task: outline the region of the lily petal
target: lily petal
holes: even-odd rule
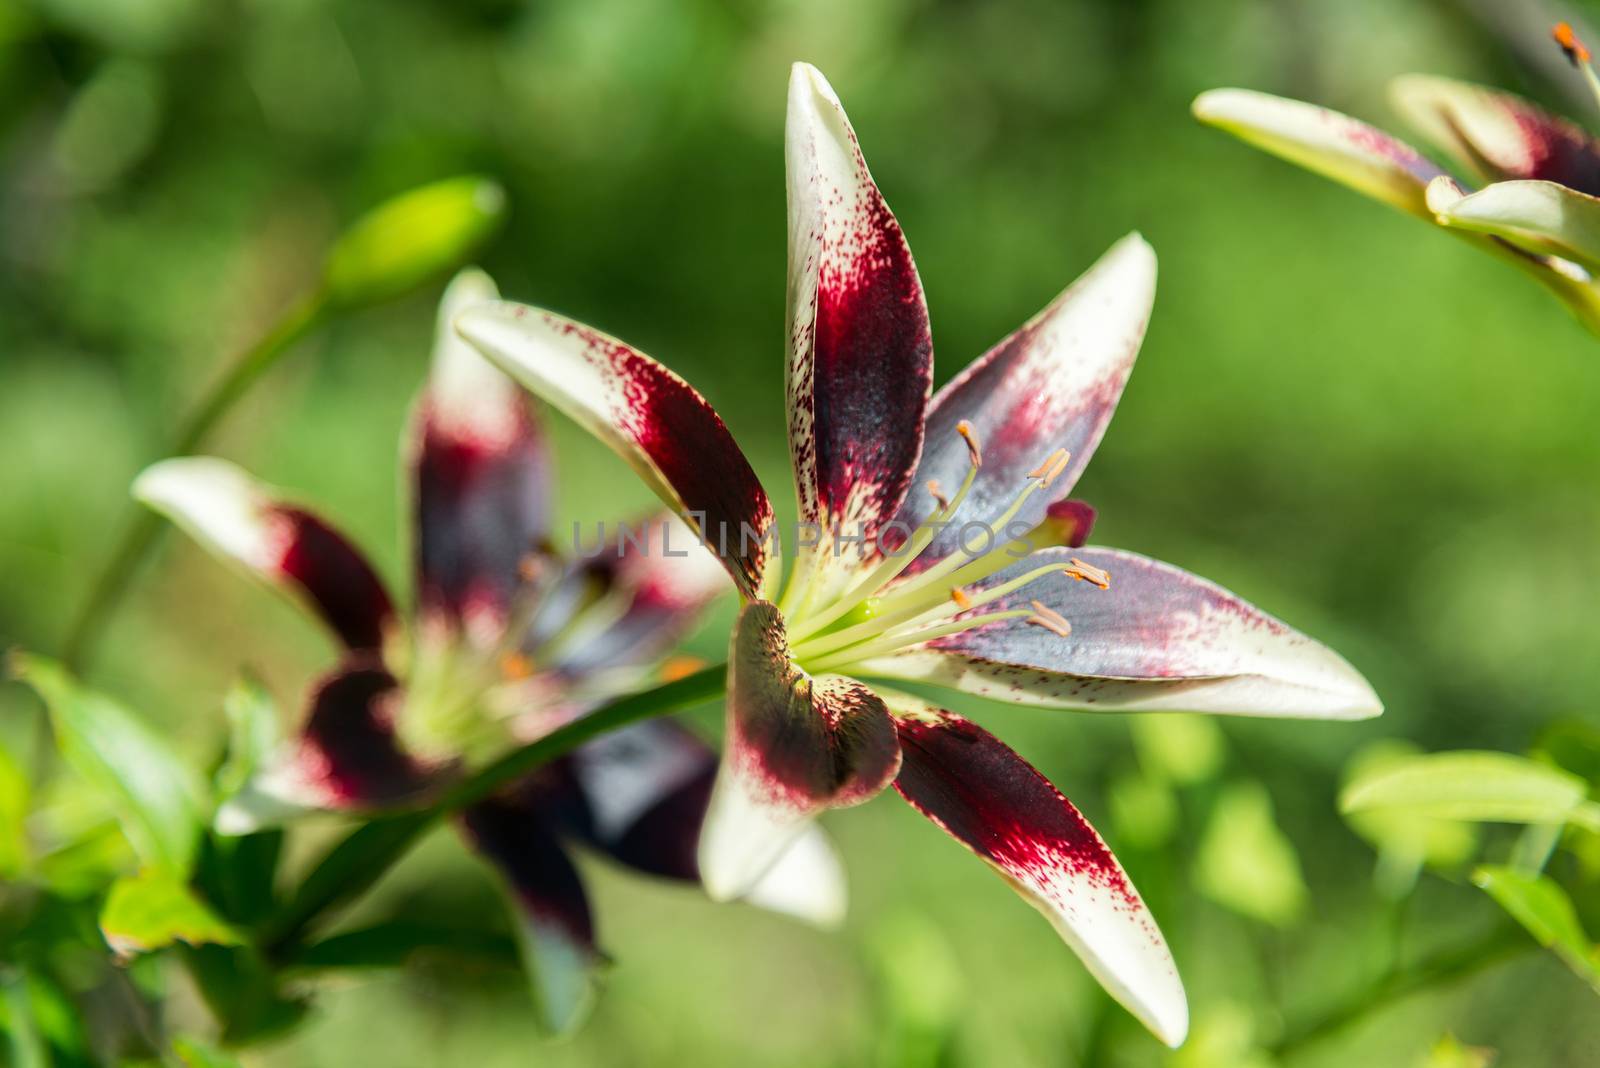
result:
[[[161,461],[142,472],[133,485],[133,497],[172,520],[211,553],[308,605],[350,650],[378,650],[393,619],[392,603],[382,583],[363,555],[330,525],[311,513],[280,501],[277,494],[231,463],[214,458],[191,457]]]
[[[1312,104],[1245,89],[1216,89],[1200,94],[1191,107],[1197,119],[1224,130],[1257,147],[1416,216],[1432,220],[1423,196],[1428,181],[1444,172],[1409,145],[1372,126],[1348,116]]]
[[[437,613],[453,623],[483,620],[492,635],[503,627],[519,583],[519,563],[547,534],[551,472],[547,447],[534,421],[525,392],[456,335],[452,320],[466,307],[497,299],[496,287],[486,274],[471,269],[456,276],[442,299],[429,383],[417,406],[414,457],[418,597],[423,613]]]
[[[279,824],[305,811],[374,809],[419,797],[435,782],[438,769],[425,767],[401,749],[394,730],[394,714],[403,695],[395,678],[372,657],[355,657],[316,683],[312,691],[306,719],[293,746],[262,770],[217,812],[216,827],[221,834],[241,835]]]
[[[697,846],[716,774],[717,753],[690,732],[670,721],[650,720],[609,733],[575,751],[568,765],[582,804],[563,807],[563,828],[638,871],[674,879],[699,882]],[[823,927],[841,921],[846,901],[841,864],[824,834],[811,826],[786,850],[743,900]]]
[[[809,677],[789,660],[782,616],[772,604],[756,601],[744,607],[736,627],[730,651],[724,759],[718,773],[699,846],[698,859],[703,882],[712,899],[727,900],[746,895],[821,810],[863,803],[889,784],[900,764],[894,729],[882,700],[863,684],[840,676]]]
[[[473,848],[498,869],[518,903],[519,936],[543,1026],[556,1034],[570,1031],[585,1015],[593,997],[598,971],[607,960],[596,944],[593,918],[578,872],[535,806],[513,794],[474,804],[460,815],[461,828]]]
[[[956,550],[964,523],[983,523],[1005,538],[995,524],[1028,482],[1028,474],[1058,448],[1069,451],[1068,464],[1046,489],[1033,493],[1013,522],[1023,531],[1043,520],[1051,503],[1067,496],[1089,461],[1110,420],[1139,350],[1154,300],[1157,261],[1151,247],[1136,234],[1124,238],[1039,314],[980,358],[937,393],[928,422],[928,438],[916,476],[917,484],[960,485],[970,466],[968,443],[956,429],[962,421],[971,425],[981,443],[982,461],[968,494],[948,527],[912,565],[923,568]],[[936,505],[931,495],[913,492],[896,518],[912,531],[933,513]]]
[[[609,336],[558,315],[527,306],[503,302],[470,307],[456,318],[457,331],[502,370],[580,424],[620,454],[662,499],[714,545],[725,539],[729,549],[721,558],[741,592],[748,598],[758,597],[767,560],[767,537],[772,518],[770,500],[720,417],[697,391],[658,362]]]
[[[1520,179],[1549,180],[1587,194],[1600,195],[1600,147],[1586,131],[1517,96],[1478,85],[1430,75],[1405,75],[1391,81],[1390,97],[1398,112],[1431,142],[1450,152],[1474,178],[1489,182]]]
[[[1140,711],[1173,710],[1270,716],[1352,719],[1379,715],[1382,706],[1366,680],[1339,655],[1214,584],[1171,566],[1131,552],[1101,548],[1041,550],[982,582],[976,589],[997,585],[1039,567],[1059,562],[1064,573],[1048,575],[978,610],[984,613],[1022,608],[1037,600],[1071,624],[1068,636],[1015,619],[989,624],[856,665],[861,673],[919,680],[1022,704],[1093,710]],[[1076,559],[1110,575],[1108,589],[1068,577]]]
[[[1465,196],[1445,178],[1430,185],[1428,201],[1440,222],[1453,228],[1496,236],[1537,254],[1553,255],[1574,261],[1591,272],[1600,271],[1600,199],[1550,181],[1500,181]]]
[[[896,725],[905,759],[894,787],[911,805],[993,868],[1031,905],[1043,914],[1104,988],[1170,1047],[1181,1045],[1187,1033],[1188,1013],[1184,989],[1167,945],[1144,903],[1105,843],[1079,812],[1044,776],[986,730],[953,713],[921,706],[903,713],[897,701]]]
[[[868,538],[855,553],[816,552],[814,560],[826,573],[853,566],[876,539],[879,525],[894,515],[904,499],[923,441],[923,420],[932,383],[932,341],[922,287],[902,231],[870,175],[855,134],[833,89],[815,67],[797,62],[791,71],[786,132],[789,220],[788,288],[790,355],[787,371],[789,438],[803,520]]]

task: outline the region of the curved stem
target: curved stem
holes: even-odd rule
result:
[[[645,719],[675,712],[721,695],[725,684],[726,666],[720,664],[642,692],[625,696],[528,744],[514,750],[453,786],[428,808],[390,815],[362,824],[324,854],[284,906],[264,923],[260,943],[269,956],[281,960],[293,954],[303,935],[332,912],[354,901],[379,881],[441,816],[490,797],[498,790],[599,735]]]
[[[256,344],[242,353],[183,423],[165,455],[188,455],[202,444],[219,421],[284,354],[322,321],[327,303],[321,291],[310,294],[291,307]],[[63,649],[63,661],[74,671],[80,670],[163,527],[158,516],[142,508],[123,525],[117,544],[70,628]]]
[[[1395,971],[1307,1025],[1297,1029],[1267,1051],[1276,1059],[1285,1058],[1348,1027],[1404,998],[1453,984],[1539,947],[1537,943],[1518,928],[1503,925],[1476,943],[1438,953],[1409,968]]]

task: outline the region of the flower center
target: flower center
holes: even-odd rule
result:
[[[901,546],[832,603],[798,615],[790,629],[792,657],[809,672],[830,671],[937,638],[1001,621],[1018,619],[1067,639],[1072,630],[1069,620],[1036,599],[1026,608],[1008,608],[987,612],[977,611],[1052,573],[1109,589],[1110,575],[1075,557],[1066,565],[1056,562],[1032,568],[1004,582],[981,589],[973,585],[1024,560],[1036,546],[1033,531],[1023,537],[999,542],[993,531],[1006,530],[1035,492],[1049,487],[1068,467],[1071,455],[1063,448],[1050,453],[1026,476],[1025,483],[999,517],[987,526],[988,537],[974,547],[961,538],[952,554],[918,574],[902,580],[903,573],[951,522],[970,492],[982,461],[981,445],[971,424],[962,420],[956,428],[968,447],[969,469],[954,497],[948,497],[935,481],[925,487],[938,506]]]

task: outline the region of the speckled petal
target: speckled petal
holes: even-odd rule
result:
[[[308,511],[283,502],[276,493],[231,463],[205,456],[165,460],[146,469],[134,483],[133,494],[138,500],[171,519],[210,552],[307,605],[350,650],[377,650],[393,617],[392,603],[382,583],[363,555],[331,526]]]
[[[730,648],[724,761],[720,767],[699,848],[699,867],[708,893],[716,900],[745,896],[815,816],[826,809],[862,803],[881,790],[893,777],[900,761],[893,727],[882,701],[862,683],[835,675],[810,677],[790,663],[781,614],[770,603],[756,601],[743,609]]]
[[[456,318],[458,332],[506,373],[568,415],[615,450],[668,505],[716,545],[726,536],[728,552],[721,558],[742,594],[758,597],[767,563],[767,538],[772,519],[770,500],[720,417],[697,391],[658,362],[613,338],[551,312],[508,302],[470,307]]]
[[[1207,91],[1195,99],[1192,112],[1202,121],[1226,131],[1255,146],[1411,214],[1432,220],[1423,197],[1427,182],[1444,172],[1409,145],[1370,125],[1337,112],[1307,103],[1250,90],[1229,88]]]
[[[855,665],[851,671],[934,683],[1003,700],[1050,707],[1126,711],[1176,710],[1250,715],[1348,719],[1376,716],[1382,707],[1365,679],[1339,655],[1217,586],[1174,567],[1130,552],[1100,548],[1042,550],[979,584],[978,589],[999,584],[1038,567],[1058,562],[1066,572],[1074,559],[1110,574],[1107,590],[1063,573],[1048,575],[976,611],[985,613],[1027,607],[1035,600],[1064,617],[1071,626],[1067,637],[1017,618],[993,623]]]
[[[498,298],[493,282],[479,270],[459,273],[443,295],[429,381],[416,407],[411,463],[415,487],[416,561],[419,608],[457,625],[468,621],[468,632],[493,634],[504,625],[520,581],[519,564],[547,534],[551,472],[549,452],[532,415],[527,394],[455,334],[452,320],[465,308]]]
[[[1151,915],[1109,848],[1082,815],[1045,777],[990,733],[954,713],[892,699],[904,758],[894,787],[912,806],[994,869],[1022,897],[1043,914],[1104,988],[1169,1046],[1179,1046],[1187,1034],[1188,1014],[1184,989],[1167,946]]]
[[[1520,179],[1547,180],[1592,195],[1600,195],[1600,146],[1582,127],[1550,114],[1518,96],[1478,85],[1430,75],[1405,75],[1392,81],[1389,94],[1398,112],[1431,142],[1450,152],[1473,178],[1489,182]]]
[[[519,938],[543,1028],[554,1033],[568,1032],[583,1019],[592,1001],[597,974],[606,959],[596,945],[593,917],[578,873],[535,804],[511,794],[479,803],[463,811],[458,819],[468,843],[500,872],[517,906]]]
[[[982,463],[967,496],[948,527],[915,562],[913,569],[923,568],[955,551],[966,524],[980,524],[1004,537],[999,518],[1028,483],[1028,474],[1058,448],[1070,452],[1068,464],[1048,487],[1036,491],[1010,525],[1018,533],[1044,520],[1050,504],[1068,496],[1108,426],[1140,347],[1155,297],[1156,259],[1149,245],[1134,234],[1122,240],[1039,314],[988,352],[938,392],[929,417],[927,441],[915,478],[919,487],[933,480],[952,493],[970,469],[968,445],[956,428],[963,421],[971,425],[981,445]],[[908,531],[932,515],[935,505],[930,493],[913,492],[897,517]]]
[[[905,496],[923,441],[923,419],[931,389],[933,349],[922,287],[902,231],[869,173],[854,132],[832,88],[817,69],[799,62],[791,72],[786,135],[789,219],[789,358],[787,380],[790,444],[803,520],[866,539],[836,553],[824,548],[814,557],[825,586],[834,586],[872,550],[881,524],[894,516]]]

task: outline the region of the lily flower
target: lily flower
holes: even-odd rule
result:
[[[1437,224],[1519,266],[1548,287],[1592,333],[1600,331],[1600,143],[1584,129],[1510,93],[1442,77],[1412,74],[1392,80],[1389,94],[1397,112],[1458,165],[1458,174],[1448,173],[1409,144],[1359,120],[1319,106],[1250,90],[1229,88],[1206,91],[1192,103],[1196,117],[1262,149],[1422,219]],[[1589,52],[1565,22],[1554,30],[1555,40],[1600,100],[1600,87]]]
[[[239,835],[305,810],[371,810],[419,800],[474,762],[519,741],[531,740],[654,677],[661,660],[728,586],[723,570],[674,516],[655,517],[581,559],[566,559],[549,548],[551,457],[524,393],[451,332],[448,324],[461,309],[498,296],[488,276],[472,270],[459,275],[444,294],[429,383],[417,403],[407,452],[415,518],[415,603],[406,628],[384,584],[361,552],[332,526],[224,460],[199,457],[162,461],[138,476],[134,496],[172,519],[210,551],[313,611],[343,648],[339,666],[315,684],[297,742],[218,812],[218,830]],[[581,1016],[602,958],[585,892],[563,843],[578,841],[641,873],[697,881],[696,846],[715,777],[716,752],[680,726],[652,719],[603,735],[460,815],[461,831],[503,873],[520,905],[534,983],[548,1027],[565,1030]],[[819,833],[800,841],[746,899],[825,925],[838,921],[844,906],[842,875],[832,848]]]
[[[1375,715],[1381,708],[1366,681],[1339,656],[1213,584],[1132,552],[1081,547],[1094,512],[1067,496],[1104,432],[1140,345],[1154,296],[1155,256],[1137,234],[1124,239],[1045,309],[931,397],[932,341],[922,287],[901,229],[874,183],[838,98],[818,70],[798,63],[790,79],[786,146],[789,210],[788,434],[804,538],[785,586],[770,497],[719,416],[685,380],[625,343],[551,312],[514,303],[478,304],[457,317],[457,330],[502,369],[605,441],[718,552],[745,601],[729,645],[725,752],[699,848],[700,870],[714,898],[742,894],[822,810],[860,804],[891,785],[922,814],[990,865],[1047,918],[1108,991],[1167,1043],[1180,1044],[1188,1028],[1185,994],[1163,937],[1121,867],[1077,809],[1022,758],[974,722],[865,678],[926,683],[1043,708],[1202,711],[1340,718]]]

